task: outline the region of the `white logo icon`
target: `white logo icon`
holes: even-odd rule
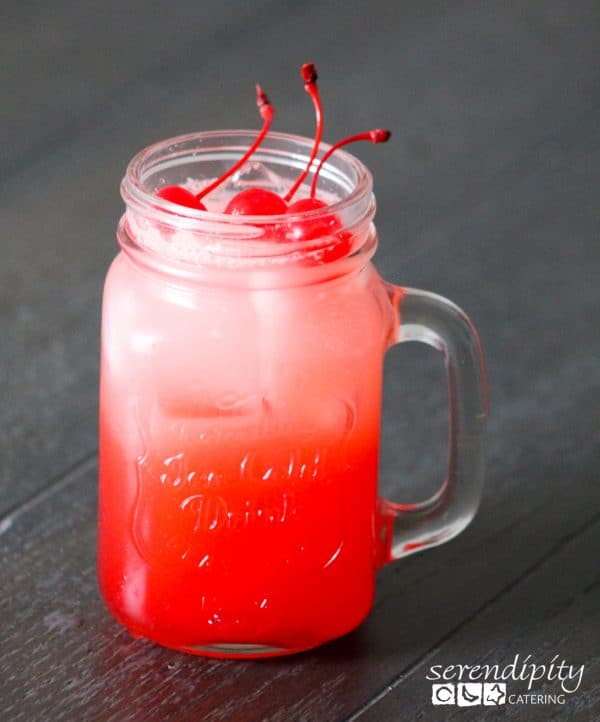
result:
[[[450,683],[432,685],[432,705],[457,705],[462,707],[482,705],[493,706],[498,706],[506,703],[507,691],[506,683],[461,683],[457,685]]]
[[[455,704],[455,684],[432,684],[432,705],[451,705]]]
[[[480,705],[482,701],[482,689],[483,685],[480,683],[459,683],[458,686],[457,702],[458,706],[471,706]]]
[[[497,706],[506,703],[506,683],[485,683],[483,686],[483,704],[489,706]]]

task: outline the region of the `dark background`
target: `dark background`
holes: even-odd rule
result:
[[[248,2],[77,1],[3,3],[0,37],[0,711],[1,720],[394,720],[471,718],[468,710],[432,707],[427,671],[432,664],[508,664],[517,652],[547,663],[555,654],[585,669],[582,687],[562,705],[474,708],[473,718],[590,720],[600,715],[598,678],[600,638],[598,431],[598,387],[599,75],[600,7],[597,2],[392,2]],[[356,153],[374,170],[380,245],[375,264],[389,280],[442,293],[466,309],[480,330],[488,362],[491,408],[487,485],[479,515],[468,530],[451,544],[395,564],[380,572],[375,610],[358,632],[305,655],[261,663],[217,662],[181,655],[130,638],[106,612],[95,589],[95,546],[98,345],[101,283],[116,248],[114,230],[123,206],[117,189],[128,159],[141,147],[163,137],[199,129],[258,127],[253,85],[259,79],[277,107],[276,129],[312,135],[313,113],[297,72],[307,59],[319,64],[328,141],[378,125],[395,132],[387,147],[356,146]],[[397,500],[420,499],[436,488],[444,474],[446,410],[442,364],[432,350],[404,344],[387,361],[381,485]],[[556,683],[537,683],[535,692],[557,693]]]

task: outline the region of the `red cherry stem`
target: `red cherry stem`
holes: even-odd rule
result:
[[[256,139],[244,154],[231,168],[218,178],[200,191],[196,196],[196,200],[200,200],[210,193],[243,166],[254,153],[261,144],[268,133],[274,117],[275,111],[268,98],[259,84],[256,84],[257,101],[257,105],[260,114],[264,122],[262,129]]]
[[[319,148],[323,131],[323,127],[322,106],[317,81],[318,77],[316,67],[313,63],[308,63],[303,65],[301,71],[304,82],[304,89],[310,96],[314,106],[316,121],[316,125],[315,138],[311,155],[305,168],[285,196],[284,200],[289,203],[292,198],[307,176],[314,160],[317,155]]]
[[[322,157],[312,180],[310,195],[311,200],[315,198],[317,185],[320,172],[323,166],[330,157],[334,153],[340,148],[352,143],[362,141],[369,141],[373,143],[380,143],[387,142],[391,136],[391,132],[386,129],[375,129],[369,131],[354,135],[341,140],[329,148],[329,149]]]

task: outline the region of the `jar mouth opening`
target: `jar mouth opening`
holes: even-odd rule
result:
[[[336,151],[322,168],[319,177],[319,188],[325,187],[332,199],[325,208],[273,215],[248,215],[238,216],[210,210],[204,211],[177,205],[156,195],[157,188],[170,184],[163,179],[184,166],[200,168],[207,161],[227,159],[232,164],[239,158],[259,133],[252,130],[216,130],[186,134],[163,140],[146,147],[136,154],[129,164],[121,185],[121,194],[128,208],[132,207],[145,216],[172,226],[198,230],[217,225],[228,234],[243,229],[269,227],[277,224],[304,221],[315,222],[333,215],[345,218],[348,226],[357,225],[368,214],[372,219],[372,175],[365,165],[353,155],[342,150]],[[313,145],[313,139],[302,136],[272,131],[247,163],[263,163],[278,170],[292,171],[295,177],[306,167]],[[307,181],[311,180],[321,157],[331,146],[322,142],[317,158],[313,162]]]

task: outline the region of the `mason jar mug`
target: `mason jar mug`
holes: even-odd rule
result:
[[[476,511],[482,486],[486,389],[482,355],[476,331],[461,309],[437,295],[384,282],[371,263],[377,245],[371,175],[361,161],[338,151],[324,167],[320,182],[328,207],[291,216],[236,216],[175,206],[154,193],[164,184],[202,185],[230,166],[256,137],[247,131],[197,133],[165,141],[143,150],[131,161],[121,187],[127,210],[118,227],[119,252],[108,272],[104,292],[102,327],[98,570],[101,592],[110,610],[132,633],[180,650],[212,656],[260,657],[305,650],[351,631],[370,613],[377,568],[410,553],[447,541],[466,527]],[[383,359],[390,346],[407,340],[428,343],[442,352],[447,368],[450,429],[448,474],[436,495],[420,504],[405,504],[380,498],[377,487]],[[273,133],[256,153],[254,162],[216,193],[214,202],[224,204],[232,194],[253,184],[279,191],[291,183],[308,158],[313,140]]]

